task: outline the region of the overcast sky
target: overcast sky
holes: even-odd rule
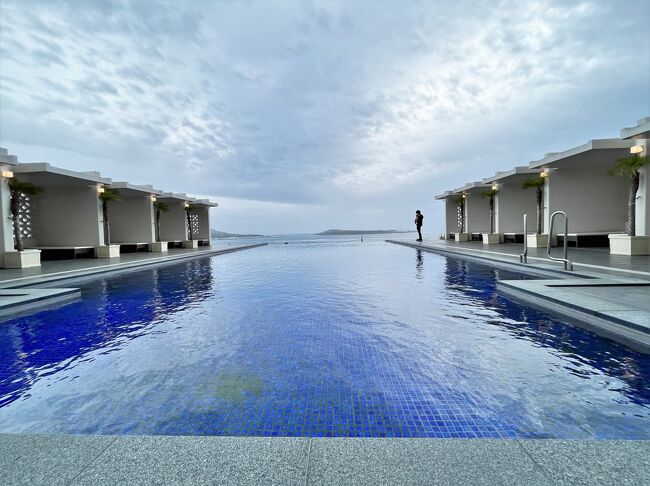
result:
[[[596,138],[618,137],[619,129],[650,113],[650,1],[436,1],[256,2],[50,1],[1,0],[0,5],[0,144],[24,162],[44,161],[74,170],[98,170],[110,178],[213,198],[221,205],[211,214],[214,226],[223,231],[273,234],[315,232],[331,228],[410,228],[415,208],[423,211],[428,236],[442,232],[442,203],[433,200],[434,194]]]

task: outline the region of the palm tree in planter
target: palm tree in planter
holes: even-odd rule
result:
[[[460,194],[452,198],[452,202],[457,205],[458,211],[458,227],[460,230],[460,232],[456,233],[456,241],[468,241],[468,236],[465,232],[465,202],[466,198],[464,194]]]
[[[481,198],[489,198],[489,216],[490,220],[489,225],[489,234],[483,234],[482,236],[484,244],[499,243],[499,236],[494,234],[494,203],[495,197],[498,193],[498,189],[494,188],[481,193]]]
[[[650,157],[646,155],[633,154],[633,155],[618,160],[616,165],[610,172],[611,175],[622,176],[628,177],[630,182],[629,188],[627,208],[626,231],[627,235],[609,235],[610,241],[610,252],[620,254],[646,254],[650,253],[650,242],[648,237],[640,237],[636,235],[636,227],[635,223],[636,213],[636,201],[640,180],[640,175],[639,170],[650,162]]]
[[[197,206],[190,203],[185,205],[186,217],[187,221],[188,241],[185,245],[185,247],[192,248],[198,246],[193,242],[194,238],[192,220],[191,215],[197,210]]]
[[[22,197],[25,196],[35,196],[39,194],[44,190],[40,187],[30,182],[20,180],[16,177],[7,180],[10,191],[11,199],[10,206],[11,218],[13,222],[13,231],[15,243],[15,249],[19,252],[24,252],[24,248],[19,219],[20,206]]]
[[[122,196],[118,190],[107,188],[99,194],[99,198],[102,204],[104,239],[104,244],[107,249],[106,255],[99,251],[98,256],[103,257],[119,256],[119,250],[116,254],[111,252],[110,225],[108,207],[110,201],[122,201]]]
[[[535,247],[545,247],[548,242],[548,235],[542,235],[543,219],[543,189],[545,182],[545,178],[541,176],[529,178],[523,181],[522,186],[523,189],[536,188],[536,227],[535,234],[528,238],[529,234],[523,236],[528,239],[528,246]]]
[[[155,211],[155,216],[156,242],[161,243],[160,236],[160,222],[161,214],[169,211],[169,206],[164,202],[160,201],[156,201],[154,204]]]

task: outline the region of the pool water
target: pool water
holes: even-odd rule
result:
[[[199,435],[463,437],[650,438],[650,358],[565,323],[560,319],[509,300],[495,289],[497,279],[518,279],[524,276],[484,265],[371,240],[364,242],[335,238],[310,241],[296,241],[129,273],[81,284],[83,300],[0,323],[0,432],[50,432],[96,434],[170,434]]]

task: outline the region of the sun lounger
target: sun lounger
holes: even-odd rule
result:
[[[120,253],[127,253],[148,252],[149,250],[149,243],[141,242],[136,243],[118,243],[120,246]]]
[[[593,248],[598,247],[605,248],[609,248],[609,242],[608,235],[615,233],[622,233],[622,231],[611,231],[607,232],[572,233],[568,233],[567,240],[567,246],[572,247],[582,247]],[[560,232],[557,236],[558,244],[560,247],[564,242],[564,234]]]
[[[95,255],[95,250],[94,246],[36,246],[35,249],[41,250],[41,260],[59,260],[83,258],[93,258]]]
[[[210,240],[208,239],[199,239],[198,242],[198,246],[210,246]]]
[[[176,241],[168,241],[168,249],[182,248],[183,246],[183,242],[182,240],[178,240]]]
[[[524,241],[524,237],[523,233],[503,233],[504,243],[523,243]]]

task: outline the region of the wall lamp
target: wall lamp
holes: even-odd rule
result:
[[[100,194],[104,193],[105,191],[105,189],[103,185],[99,184],[96,187],[97,193]]]
[[[3,178],[10,179],[14,177],[14,173],[12,171],[8,170],[2,170],[1,174]]]
[[[467,193],[463,193],[462,196],[463,199],[467,199],[468,195]]]
[[[540,173],[540,177],[545,178],[549,177],[550,169],[546,168]]]
[[[496,182],[493,182],[491,188],[493,191],[497,191],[498,190],[498,186]]]
[[[153,195],[150,195],[150,198],[151,202],[156,202],[157,199],[155,195],[151,194]]]
[[[635,145],[630,148],[630,153],[633,154],[639,154],[643,152],[644,152],[644,146],[642,145]]]
[[[185,209],[186,208],[189,208],[190,204],[190,203],[186,201],[184,204]]]

